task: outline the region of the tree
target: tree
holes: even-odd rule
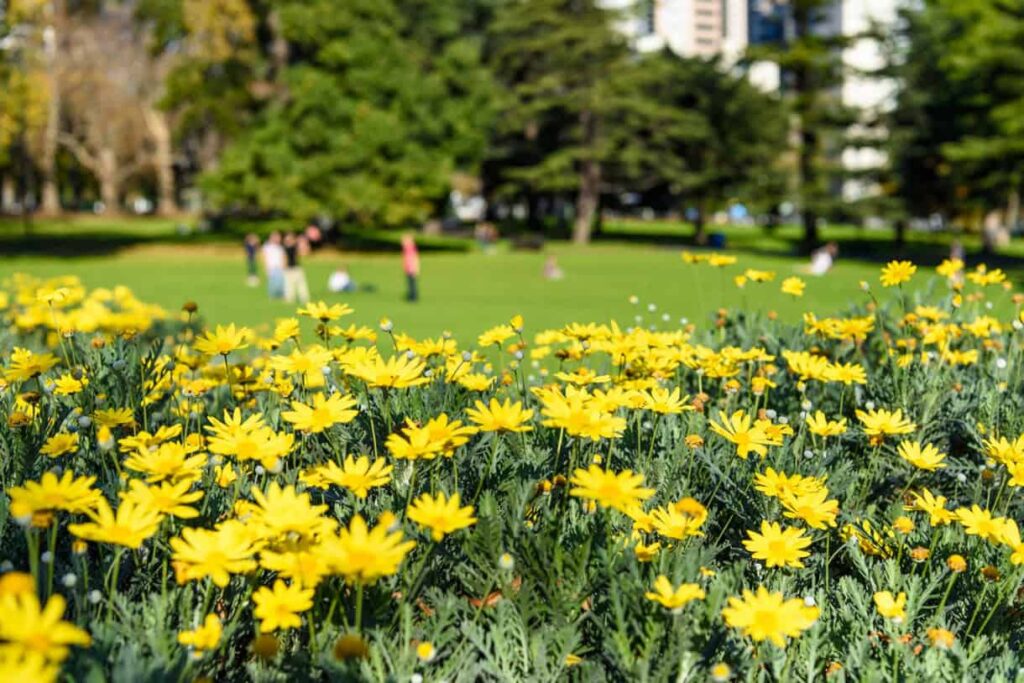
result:
[[[705,215],[738,198],[748,203],[780,197],[783,188],[777,179],[783,177],[778,168],[779,152],[786,144],[786,118],[779,98],[756,89],[742,74],[727,72],[717,60],[687,59],[666,51],[638,59],[614,88],[610,119],[614,146],[612,170],[621,177],[621,186],[636,191],[661,191],[677,203],[684,201],[696,208],[695,239],[703,242]]]
[[[505,3],[499,8],[493,25],[491,64],[510,95],[503,104],[498,130],[503,137],[498,148],[502,180],[528,192],[575,193],[574,242],[588,243],[597,212],[602,184],[602,166],[611,152],[604,125],[609,105],[608,88],[627,61],[628,53],[623,39],[612,27],[613,16],[592,0],[527,0]]]
[[[839,157],[848,127],[857,121],[850,108],[843,106],[837,93],[843,78],[842,48],[850,41],[841,35],[820,30],[836,7],[832,0],[775,0],[785,6],[790,18],[788,36],[778,44],[753,47],[749,52],[749,59],[765,59],[778,64],[782,75],[783,89],[793,114],[793,136],[797,166],[797,194],[804,230],[803,247],[810,250],[818,241],[818,222],[820,217],[836,209],[838,204],[834,188],[843,175]]]
[[[474,63],[473,45],[464,43],[456,50],[453,40],[434,32],[444,47],[432,51],[416,39],[411,28],[418,18],[400,11],[400,3],[390,0],[352,0],[340,5],[330,0],[283,0],[276,5],[282,39],[287,41],[290,57],[282,75],[285,93],[264,103],[253,126],[227,148],[218,167],[203,183],[216,207],[244,206],[301,217],[324,213],[363,226],[407,226],[425,220],[447,196],[451,173],[463,160],[479,155],[483,137],[477,130],[479,110],[487,111],[486,97],[474,105],[463,89],[475,92],[473,84],[434,67],[440,56]],[[462,108],[474,106],[478,111],[466,113]],[[477,141],[465,145],[468,136]]]
[[[944,155],[953,163],[966,165],[972,170],[982,188],[1005,198],[1004,230],[1013,229],[1020,219],[1020,195],[1024,179],[1024,0],[978,0],[968,3],[945,0],[932,0],[925,11],[951,22],[958,30],[951,34],[942,59],[958,82],[983,83],[986,87],[977,89],[975,102],[985,113],[958,139],[943,146]]]
[[[102,15],[81,19],[69,25],[66,38],[66,61],[58,76],[62,100],[67,104],[66,124],[59,133],[59,143],[73,154],[78,163],[95,177],[100,187],[100,197],[107,211],[119,211],[124,183],[151,164],[151,149],[142,113],[144,99],[142,95],[151,76],[145,39],[140,34],[128,7],[107,9]]]
[[[883,147],[889,160],[877,178],[884,191],[876,204],[895,218],[898,244],[903,241],[907,220],[916,217],[939,216],[945,225],[959,216],[967,200],[963,190],[977,182],[966,165],[952,162],[947,155],[947,146],[958,141],[984,123],[984,111],[977,105],[985,87],[985,81],[958,78],[945,59],[950,44],[960,27],[932,4],[902,11],[895,31],[886,38],[889,61],[881,75],[893,78],[897,84],[894,106],[883,118],[883,127],[889,132]]]

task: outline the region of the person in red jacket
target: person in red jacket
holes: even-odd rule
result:
[[[420,261],[418,252],[413,235],[407,232],[402,238],[401,244],[403,255],[403,268],[407,281],[407,288],[406,301],[414,302],[418,300],[418,284],[417,282],[420,271]]]

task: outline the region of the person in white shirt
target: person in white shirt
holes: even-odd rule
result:
[[[335,293],[351,292],[355,290],[356,286],[349,273],[345,267],[340,267],[331,274],[328,283],[328,288],[330,292]]]
[[[834,242],[830,242],[821,248],[813,252],[811,258],[811,262],[808,271],[811,275],[822,276],[829,272],[833,266],[835,259],[838,254],[838,245]]]

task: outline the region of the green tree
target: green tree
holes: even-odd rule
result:
[[[724,207],[730,200],[741,199],[748,204],[779,199],[784,189],[778,167],[780,150],[786,145],[786,118],[779,98],[756,89],[744,75],[726,71],[718,60],[686,59],[667,51],[640,58],[616,85],[610,119],[614,149],[614,172],[620,176],[624,188],[649,192],[653,190],[668,195],[677,206],[682,201],[696,208],[695,239],[703,242],[706,214]]]
[[[473,165],[480,157],[490,106],[488,73],[479,67],[479,42],[461,40],[456,25],[449,30],[420,31],[432,40],[418,40],[413,24],[419,19],[393,0],[352,0],[348,2],[283,0],[275,4],[282,38],[287,42],[289,57],[280,77],[284,93],[266,102],[253,126],[225,151],[218,169],[204,182],[211,199],[219,206],[241,205],[302,217],[323,213],[363,226],[407,226],[421,221],[436,211],[446,198],[453,169]]]
[[[960,139],[944,145],[943,150],[950,163],[967,165],[982,189],[1005,199],[1006,226],[1012,228],[1020,218],[1020,195],[1024,178],[1024,0],[975,0],[969,3],[950,0],[932,0],[925,11],[951,23],[956,29],[950,34],[943,60],[957,81],[985,85],[976,89],[974,103],[983,110],[983,116],[976,118]],[[994,198],[989,206],[999,205],[999,200]]]
[[[848,38],[821,29],[835,8],[833,0],[777,0],[785,5],[790,19],[791,30],[781,43],[752,47],[748,56],[752,59],[764,59],[777,63],[781,69],[783,90],[793,115],[798,205],[802,215],[804,248],[809,249],[818,242],[818,223],[820,218],[837,210],[841,205],[835,189],[844,174],[839,158],[848,127],[857,120],[853,111],[842,104],[837,94],[844,75],[841,50],[850,42]]]
[[[574,242],[588,243],[598,211],[602,182],[602,167],[611,153],[605,122],[611,104],[608,90],[627,61],[628,52],[623,38],[612,28],[613,15],[591,0],[526,0],[501,4],[492,27],[491,63],[508,93],[499,121],[495,163],[499,168],[498,175],[508,188],[525,195],[544,193],[559,195],[575,194]]]

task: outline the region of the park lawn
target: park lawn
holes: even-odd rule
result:
[[[375,326],[382,316],[392,318],[396,328],[418,336],[437,335],[447,330],[464,340],[521,312],[532,330],[559,326],[570,321],[617,321],[624,326],[635,324],[639,315],[644,325],[661,324],[664,315],[675,325],[682,317],[704,326],[719,307],[778,312],[784,319],[795,320],[806,310],[822,314],[838,313],[866,297],[857,284],[865,279],[881,297],[877,264],[842,260],[826,278],[807,277],[807,294],[799,300],[779,292],[779,281],[798,272],[805,261],[786,256],[739,253],[739,264],[721,269],[683,263],[677,249],[607,243],[581,248],[561,244],[549,246],[545,252],[429,253],[422,256],[421,301],[414,304],[403,301],[404,283],[399,255],[320,252],[305,262],[313,299],[348,302],[357,312],[346,320]],[[205,320],[216,323],[236,322],[267,330],[274,319],[292,314],[294,307],[268,300],[263,289],[246,287],[242,249],[226,245],[162,245],[136,247],[97,257],[70,258],[22,256],[0,260],[0,275],[23,272],[41,276],[75,274],[91,287],[125,284],[140,297],[176,311],[187,300],[196,301]],[[357,283],[375,286],[375,290],[333,296],[325,290],[329,273],[344,262]],[[735,287],[732,277],[748,267],[778,272],[775,282]],[[566,278],[548,283],[541,276],[544,258],[556,253]],[[937,284],[930,269],[922,269],[914,281],[920,285]],[[631,295],[639,297],[640,304],[630,304]],[[999,312],[1009,313],[1009,306],[1000,306]]]

